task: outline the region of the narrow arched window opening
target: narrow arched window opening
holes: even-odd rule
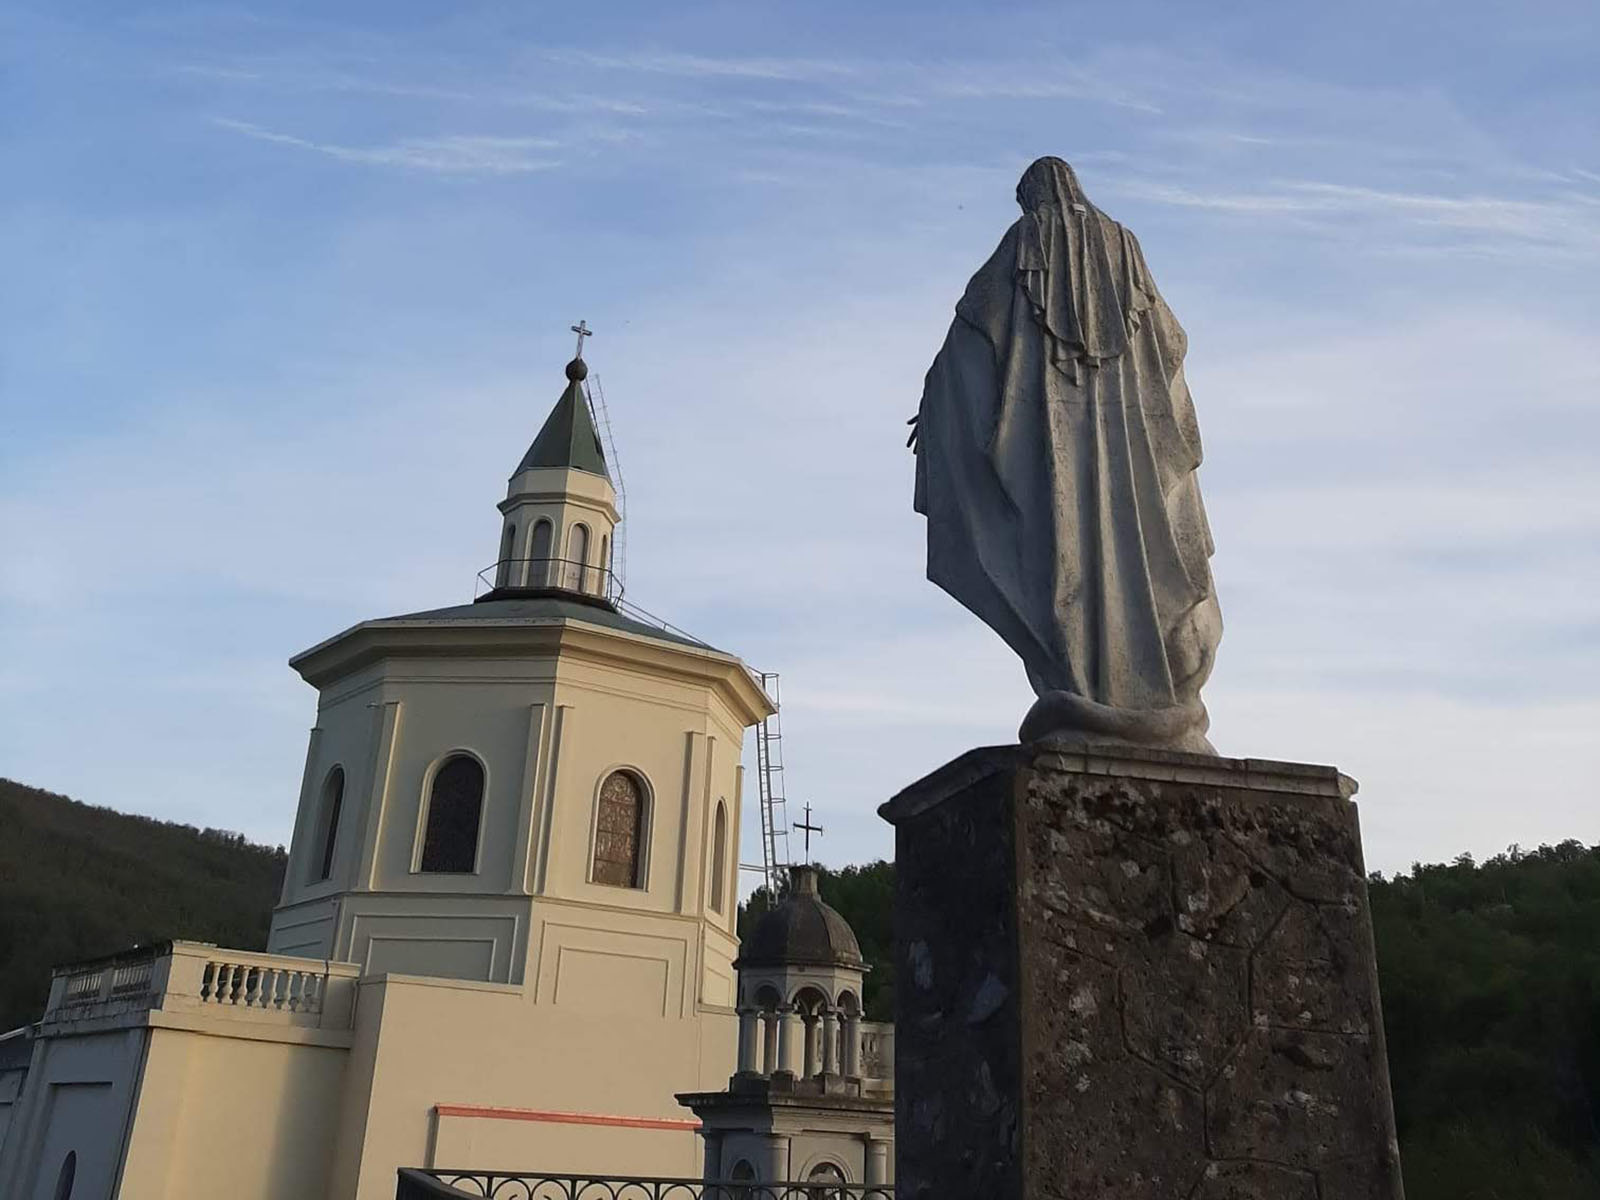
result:
[[[497,586],[503,587],[512,583],[515,577],[514,561],[516,552],[516,522],[510,522],[505,527],[497,573]]]
[[[588,573],[589,529],[581,523],[573,526],[569,534],[566,568],[566,587],[575,590],[588,591]]]
[[[77,1159],[75,1150],[69,1150],[62,1162],[57,1176],[56,1185],[53,1195],[53,1200],[71,1200],[75,1181],[76,1163]]]
[[[444,762],[436,772],[431,785],[420,870],[424,872],[471,873],[476,869],[476,856],[484,787],[484,772],[477,760],[467,755],[455,755]]]
[[[726,878],[726,865],[728,826],[726,806],[719,799],[714,820],[712,859],[712,884],[711,901],[713,910],[720,915],[725,913],[727,883]]]
[[[320,837],[315,860],[316,872],[312,881],[318,882],[330,879],[335,855],[345,781],[343,768],[337,766],[329,773],[322,790],[322,802],[320,806],[321,824]]]
[[[641,858],[645,813],[645,798],[642,783],[628,771],[616,771],[609,775],[601,786],[598,802],[592,876],[594,882],[612,886],[641,887]]]
[[[551,579],[550,569],[552,553],[553,527],[548,519],[539,519],[534,526],[530,541],[528,555],[529,559],[527,577],[530,586],[548,586]]]
[[[600,546],[600,553],[597,561],[598,567],[597,591],[609,595],[613,577],[612,563],[610,557],[610,540],[608,535],[602,535]]]

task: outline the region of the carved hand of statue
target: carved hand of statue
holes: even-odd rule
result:
[[[919,425],[920,413],[911,417],[907,424],[912,427],[905,445],[915,453],[919,451]]]

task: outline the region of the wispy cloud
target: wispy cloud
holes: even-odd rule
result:
[[[1392,190],[1321,180],[1266,181],[1252,188],[1207,189],[1124,175],[1112,182],[1112,189],[1121,195],[1162,204],[1256,217],[1281,217],[1328,228],[1356,223],[1392,223],[1418,231],[1471,235],[1475,240],[1462,248],[1483,250],[1494,245],[1539,246],[1589,254],[1600,254],[1600,216],[1575,196],[1541,199],[1481,194],[1452,195],[1438,192]]]
[[[547,170],[560,166],[562,161],[549,153],[561,147],[557,140],[544,138],[465,135],[403,139],[390,145],[362,147],[321,142],[271,130],[237,119],[215,117],[212,124],[256,140],[311,151],[345,162],[448,174],[475,174],[508,175]]]
[[[1095,102],[1157,115],[1163,110],[1153,100],[1130,93],[1125,85],[1079,71],[1046,64],[1019,71],[1014,64],[985,64],[977,68],[967,67],[957,77],[933,83],[928,89],[930,94],[957,101],[1003,100],[1026,101],[1070,100]]]
[[[633,71],[700,79],[739,79],[785,81],[836,81],[858,77],[862,72],[859,64],[837,59],[755,57],[720,57],[656,51],[639,51],[620,53],[601,53],[572,49],[555,49],[544,52],[550,60],[595,68]]]

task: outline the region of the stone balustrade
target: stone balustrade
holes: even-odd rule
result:
[[[860,1028],[860,1073],[863,1078],[881,1080],[892,1080],[894,1076],[894,1042],[895,1028],[892,1022],[874,1022],[862,1021]]]
[[[56,969],[44,1019],[46,1024],[84,1021],[145,1011],[191,1014],[315,1028],[340,1029],[349,1028],[359,967],[355,964],[226,949],[205,943],[176,941]]]

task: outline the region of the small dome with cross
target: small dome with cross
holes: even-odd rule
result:
[[[749,937],[742,942],[735,968],[800,966],[862,968],[866,965],[856,936],[845,918],[820,898],[817,868],[808,865],[789,867],[790,891],[779,904],[761,917]]]

